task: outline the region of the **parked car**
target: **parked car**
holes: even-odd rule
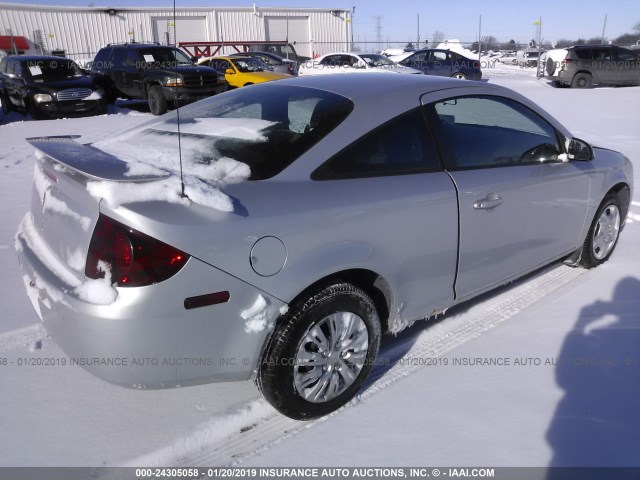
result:
[[[517,55],[515,52],[508,52],[495,57],[492,57],[492,61],[494,59],[500,63],[512,65],[514,65],[518,64],[518,60]]]
[[[375,362],[382,332],[398,332],[416,320],[426,318],[558,260],[594,268],[612,255],[629,207],[633,176],[631,161],[619,152],[592,146],[579,139],[529,99],[500,86],[419,75],[370,74],[299,77],[230,91],[185,107],[127,133],[86,146],[62,137],[28,139],[38,152],[31,206],[16,235],[16,246],[28,295],[51,337],[72,358],[118,359],[119,363],[78,362],[103,379],[129,387],[158,388],[216,381],[254,379],[266,399],[282,413],[296,419],[313,419],[341,407],[357,393]]]
[[[118,98],[141,99],[148,100],[151,113],[158,116],[164,113],[172,106],[178,104],[184,105],[219,93],[227,90],[228,84],[220,78],[215,70],[195,65],[182,51],[173,47],[154,44],[143,44],[132,43],[109,45],[99,50],[91,66],[91,71],[97,83],[105,90],[109,102],[113,103]]]
[[[318,75],[342,73],[388,73],[421,74],[419,70],[403,66],[380,54],[368,53],[357,54],[353,53],[331,53],[300,65],[299,72],[299,76],[310,75]]]
[[[470,59],[452,51],[439,49],[423,49],[416,52],[399,62],[402,65],[419,70],[428,75],[445,76],[460,79],[479,80],[483,77],[479,62],[476,60]]]
[[[291,78],[292,75],[272,72],[269,67],[256,58],[249,56],[218,56],[202,58],[198,61],[198,65],[211,67],[225,74],[225,78],[230,87],[236,88],[270,81]]]
[[[589,88],[595,85],[640,85],[640,53],[613,45],[584,45],[552,50],[547,53],[545,68],[547,77],[551,79],[557,87],[570,86],[574,88]]]
[[[266,66],[272,71],[279,73],[293,75],[297,75],[298,71],[298,66],[296,61],[286,59],[270,52],[249,51],[230,55],[232,57],[246,57],[248,56],[256,59]]]
[[[310,57],[298,54],[293,44],[282,42],[269,42],[271,43],[259,44],[251,44],[250,47],[253,51],[267,52],[275,54],[286,59],[296,61],[298,65],[311,59]]]
[[[101,90],[95,86],[91,78],[83,73],[79,66],[70,59],[51,56],[21,55],[3,57],[0,63],[0,101],[5,115],[14,110],[28,114],[34,119],[101,114],[106,113],[106,102],[103,98]]]

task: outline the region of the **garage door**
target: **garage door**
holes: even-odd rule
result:
[[[192,42],[205,41],[208,39],[206,25],[206,17],[177,17],[175,21],[175,26],[177,41],[174,37],[174,21],[173,17],[153,17],[152,24],[154,41],[164,45],[180,42]]]
[[[275,17],[265,16],[265,35],[267,41],[284,41],[288,39],[288,43],[294,44],[297,53],[304,56],[312,56],[309,41],[309,21],[308,17],[295,16]]]

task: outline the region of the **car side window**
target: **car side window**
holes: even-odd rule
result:
[[[437,170],[441,168],[434,144],[420,109],[416,109],[390,121],[356,141],[326,162],[313,172],[312,179],[317,180],[326,180],[396,175],[418,173]]]
[[[635,61],[638,59],[634,54],[634,53],[628,50],[622,49],[617,49],[616,52],[616,59],[622,61]]]
[[[124,63],[125,57],[126,59],[127,50],[122,48],[116,48],[118,49],[114,49],[114,53],[112,61],[114,66],[122,66]]]
[[[561,149],[556,129],[535,113],[520,103],[507,98],[491,96],[467,96],[444,100],[434,104],[434,109],[452,155],[453,169],[464,169],[523,165],[557,161]]]
[[[135,67],[138,65],[140,65],[138,52],[137,51],[132,49],[128,53],[125,61],[126,65],[131,67]]]
[[[100,68],[104,68],[109,60],[111,55],[112,49],[108,48],[105,48],[100,50],[94,59],[93,66]]]
[[[432,53],[432,61],[445,61],[449,58],[448,57],[446,52],[439,51],[435,51],[433,52]]]
[[[341,56],[339,55],[332,55],[323,59],[319,64],[336,67],[341,65]]]

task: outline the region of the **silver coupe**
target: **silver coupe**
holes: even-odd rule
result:
[[[74,363],[111,382],[135,388],[160,388],[218,381],[254,380],[265,398],[284,414],[297,419],[312,419],[339,408],[356,394],[375,362],[382,333],[396,331],[558,260],[590,268],[609,259],[628,211],[633,176],[631,162],[619,152],[587,145],[527,98],[499,86],[419,75],[372,74],[323,76],[283,80],[227,92],[174,111],[132,130],[90,145],[73,136],[30,138],[38,154],[30,209],[21,224],[15,240],[27,293],[48,331]]]

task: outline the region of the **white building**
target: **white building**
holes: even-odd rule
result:
[[[13,46],[21,36],[31,47],[29,52],[42,51],[62,51],[71,58],[92,58],[100,48],[110,43],[139,42],[157,42],[161,44],[175,44],[181,42],[204,42],[287,41],[294,45],[298,54],[311,57],[334,51],[349,50],[351,38],[351,11],[342,9],[239,7],[177,7],[175,21],[173,7],[72,7],[0,3],[0,35],[12,39],[4,42]]]

